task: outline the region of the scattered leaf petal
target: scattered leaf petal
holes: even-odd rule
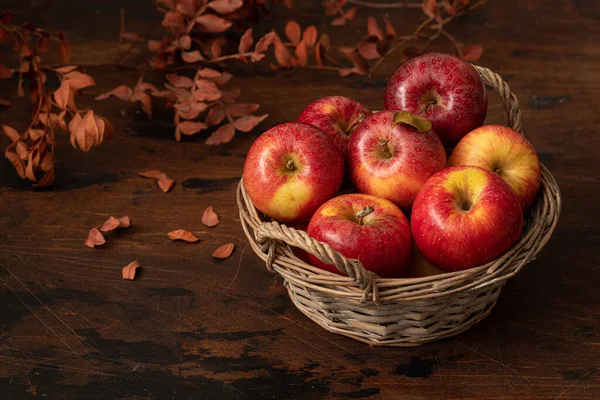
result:
[[[130,263],[122,269],[122,278],[128,280],[134,280],[136,273],[137,270],[140,266],[140,261],[136,260]]]
[[[208,145],[217,145],[227,143],[233,139],[235,133],[235,129],[232,123],[227,123],[218,128],[215,132],[214,131],[208,139],[204,142]]]
[[[190,232],[186,230],[179,229],[168,233],[168,237],[172,240],[182,240],[190,243],[194,243],[199,241],[199,240],[195,235]]]
[[[104,237],[100,231],[96,228],[92,228],[89,232],[88,236],[85,242],[85,245],[91,248],[104,244],[106,242]]]
[[[164,173],[162,173],[157,176],[158,184],[162,191],[166,193],[170,190],[173,185],[175,181],[169,177]]]
[[[214,227],[218,225],[219,223],[219,218],[217,214],[213,210],[212,206],[208,206],[205,210],[202,217],[202,222],[205,226],[210,227]]]
[[[214,258],[221,259],[225,259],[231,256],[232,253],[234,249],[234,244],[232,243],[228,243],[226,244],[221,246],[214,251],[212,255]]]
[[[163,173],[159,170],[149,170],[147,171],[139,172],[139,175],[146,178],[154,179],[158,179],[158,176]]]

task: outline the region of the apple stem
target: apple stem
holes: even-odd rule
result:
[[[389,141],[388,139],[382,139],[379,141],[379,145],[384,154],[387,158],[391,158],[392,154],[391,153],[388,145]]]
[[[365,115],[364,114],[360,114],[358,117],[358,119],[347,128],[345,132],[347,134],[345,135],[350,135],[357,126],[365,119]]]
[[[291,159],[287,161],[286,166],[288,170],[292,171],[296,169],[296,167],[293,160],[291,160]]]
[[[363,225],[363,221],[364,217],[365,217],[373,212],[374,212],[374,206],[367,206],[360,211],[355,214],[356,218],[358,219],[358,223],[359,225]]]

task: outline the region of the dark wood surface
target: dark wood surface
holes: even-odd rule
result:
[[[85,155],[72,149],[64,138],[60,140],[56,186],[51,190],[34,190],[16,177],[8,160],[0,159],[0,398],[14,398],[257,399],[383,398],[394,399],[600,399],[600,304],[598,264],[600,223],[598,174],[600,139],[600,12],[594,0],[498,0],[452,24],[450,30],[461,41],[484,44],[485,52],[479,63],[502,74],[522,102],[526,133],[563,190],[564,206],[557,230],[538,258],[507,283],[491,315],[463,335],[415,348],[376,348],[324,331],[294,308],[280,283],[248,248],[238,219],[234,193],[248,147],[264,128],[295,118],[308,102],[327,94],[349,95],[373,108],[381,108],[386,77],[395,69],[391,60],[373,77],[340,78],[327,72],[311,71],[278,72],[235,69],[247,100],[260,102],[270,118],[251,134],[239,134],[231,144],[209,149],[200,137],[175,144],[169,114],[159,112],[151,122],[134,106],[117,101],[93,102],[93,96],[121,84],[134,84],[140,72],[106,66],[88,69],[99,84],[81,99],[115,122],[116,137]],[[1,2],[30,20],[52,29],[65,28],[71,33],[75,63],[101,63],[111,61],[117,39],[119,2],[58,2],[9,1]],[[130,215],[134,225],[112,237],[104,247],[92,250],[83,245],[88,230],[110,216]],[[2,95],[17,100],[12,107],[0,110],[0,121],[23,129],[28,111],[13,93],[15,83],[1,82]],[[152,181],[139,178],[137,172],[153,168],[164,170],[178,182],[170,193],[162,193]],[[133,27],[142,27],[153,18],[148,1],[125,6]],[[195,231],[202,240],[196,245],[169,241],[165,233],[178,228]],[[204,228],[200,221],[203,209],[211,204],[221,216],[221,224],[213,229]],[[222,262],[209,256],[216,247],[231,240],[237,247],[232,257]],[[121,268],[136,258],[143,265],[135,281],[121,280]],[[338,38],[350,42],[364,33],[364,12],[357,22]],[[498,100],[491,99],[488,122],[504,122],[504,116]],[[391,12],[398,25],[413,25],[410,12]],[[437,49],[450,49],[448,44],[439,42]],[[160,84],[160,76],[147,78]]]

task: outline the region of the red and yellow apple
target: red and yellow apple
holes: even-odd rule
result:
[[[323,204],[315,213],[310,221],[307,232],[311,237],[328,244],[347,258],[358,259],[367,270],[371,271],[384,278],[396,278],[401,276],[410,264],[412,241],[410,229],[407,219],[401,210],[388,200],[375,196],[355,193],[336,197]],[[326,264],[311,254],[308,255],[312,265],[340,274],[335,266]]]
[[[381,111],[368,117],[356,128],[351,137],[348,148],[349,169],[353,183],[360,192],[375,195],[388,199],[401,208],[410,208],[418,192],[429,177],[446,166],[446,157],[444,148],[439,138],[432,129],[422,132],[416,127],[407,123],[399,122],[397,116],[401,114],[407,114],[409,118],[413,116],[408,113],[399,113],[392,111]]]
[[[485,119],[487,110],[487,96],[485,86],[476,70],[469,63],[458,57],[450,54],[430,52],[413,58],[402,64],[389,80],[386,88],[385,99],[385,110],[404,110],[428,118],[433,123],[433,129],[440,137],[445,146],[450,147],[457,143],[462,137],[472,130],[482,125]]]
[[[499,125],[485,125],[470,132],[456,145],[448,161],[448,165],[470,165],[482,167],[495,173],[507,182],[515,192],[519,198],[522,210],[527,211],[533,204],[537,196],[541,180],[541,172],[539,158],[531,143],[520,133],[508,127]]]
[[[352,132],[361,121],[372,113],[369,109],[362,104],[350,98],[342,96],[328,96],[317,100],[306,107],[298,119],[298,121],[310,124],[318,127],[330,135],[340,150],[346,155],[349,138]]]
[[[291,122],[276,126],[263,133],[251,146],[244,165],[243,174],[244,187],[249,197],[257,208],[264,214],[281,222],[298,222],[308,220],[320,205],[335,195],[341,184],[344,174],[344,160],[342,154],[329,135],[318,128],[305,123]]]
[[[472,166],[456,166],[443,169],[432,176],[425,184],[418,194],[413,206],[411,216],[411,227],[415,243],[425,258],[441,269],[448,272],[468,269],[492,261],[508,250],[519,239],[523,226],[523,217],[518,197],[507,183],[495,174],[483,168]]]

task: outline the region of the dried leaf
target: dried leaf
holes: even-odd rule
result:
[[[164,27],[169,29],[174,32],[181,33],[185,32],[186,28],[184,16],[181,12],[175,11],[170,11],[165,14],[161,23]]]
[[[20,159],[20,158],[16,153],[9,151],[5,151],[5,157],[9,160],[10,160],[17,173],[22,179],[26,179],[26,167],[24,161]]]
[[[158,179],[158,176],[162,174],[162,171],[158,170],[150,170],[146,171],[140,172],[138,174],[143,177],[153,179]]]
[[[77,66],[71,65],[67,65],[69,66],[65,66],[57,68],[54,70],[60,73],[65,74],[70,72],[78,68]]]
[[[369,70],[369,66],[367,62],[358,52],[353,49],[341,49],[345,56],[353,62],[353,68],[349,69],[341,69],[339,73],[341,76],[345,76],[351,73],[355,73],[361,75],[366,75]]]
[[[199,26],[202,31],[213,33],[218,33],[223,32],[230,28],[232,24],[228,21],[216,15],[212,14],[204,14],[196,17],[196,22]]]
[[[92,228],[89,232],[88,236],[85,242],[85,245],[91,248],[104,244],[106,242],[105,239],[102,234],[97,228]]]
[[[211,145],[217,145],[227,143],[233,139],[235,133],[235,129],[232,123],[227,123],[218,128],[215,132],[213,132],[209,138],[208,137],[204,144]]]
[[[36,183],[32,185],[35,187],[47,187],[52,185],[55,179],[55,172],[54,168],[53,168],[46,171],[45,172],[43,177]]]
[[[12,70],[2,64],[0,64],[0,79],[7,79],[12,77]]]
[[[196,82],[196,89],[194,93],[194,99],[198,101],[213,101],[218,99],[222,96],[221,92],[214,83],[208,80],[204,79],[197,79]]]
[[[140,261],[136,260],[130,263],[122,269],[122,278],[128,280],[134,280],[136,273],[137,270],[140,266]]]
[[[318,34],[317,29],[314,25],[311,25],[306,28],[303,33],[303,41],[309,49],[313,47],[316,43]]]
[[[245,32],[240,39],[239,45],[238,48],[238,52],[241,54],[248,52],[251,48],[253,43],[252,30],[251,28],[245,31]]]
[[[38,156],[36,155],[40,152],[36,150],[35,150],[31,152],[30,151],[28,158],[25,174],[27,178],[28,179],[33,182],[37,181],[34,171],[35,164],[33,160],[34,156]]]
[[[188,77],[175,74],[169,74],[165,76],[167,77],[166,78],[174,87],[188,88],[192,87],[193,83],[192,79]]]
[[[288,50],[281,41],[282,40],[277,39],[274,43],[275,49],[275,57],[279,65],[283,67],[288,67],[292,66],[292,56]]]
[[[104,134],[104,138],[109,140],[112,136],[114,132],[114,128],[112,124],[107,118],[99,116],[96,116],[96,119],[101,119],[104,123],[105,127]]]
[[[64,32],[60,31],[62,32],[59,32],[59,52],[63,63],[67,63],[71,56],[72,50],[70,46],[65,37]]]
[[[437,22],[441,22],[441,17],[439,11],[438,5],[437,4],[437,0],[423,0],[422,7],[423,12],[430,18],[435,18]]]
[[[391,38],[395,38],[397,34],[395,29],[387,17],[384,17],[386,31],[387,35]]]
[[[177,7],[176,7],[178,11],[179,11],[185,15],[190,16],[195,16],[197,12],[199,2],[196,0],[178,0],[177,2],[176,0]]]
[[[205,59],[198,50],[193,50],[195,51],[187,52],[183,52],[182,51],[181,56],[184,61],[188,63],[193,63],[204,60]]]
[[[214,40],[213,40],[210,46],[210,54],[213,59],[215,59],[221,57],[222,49],[221,50],[222,47],[226,42],[225,38],[220,37]]]
[[[7,125],[2,125],[2,129],[5,134],[10,138],[12,142],[15,142],[19,140],[20,138],[20,134],[13,128]]]
[[[234,249],[234,244],[232,243],[228,243],[224,245],[223,245],[218,248],[213,252],[212,256],[218,259],[225,259],[231,256],[232,253]]]
[[[180,132],[185,135],[192,135],[198,133],[198,132],[207,128],[207,127],[208,126],[201,122],[189,121],[184,121],[178,125]]]
[[[188,50],[191,47],[192,41],[190,36],[189,35],[185,35],[181,37],[180,37],[178,42],[182,49]]]
[[[480,45],[468,45],[470,46],[466,46],[463,50],[463,58],[467,61],[474,62],[478,60],[481,56],[483,52],[483,47]]]
[[[168,237],[172,240],[182,240],[190,243],[194,243],[199,241],[199,240],[195,235],[190,232],[186,230],[179,229],[168,233]]]
[[[130,101],[132,102],[139,101],[142,105],[142,109],[150,118],[152,115],[152,102],[150,97],[147,93],[141,92],[137,92],[132,95]]]
[[[222,105],[218,104],[217,104],[210,109],[206,117],[205,122],[207,126],[214,126],[222,122],[224,119],[226,115]]]
[[[181,104],[175,105],[176,110],[177,108],[177,113],[181,118],[189,120],[195,119],[202,112],[206,110],[207,106],[205,103],[199,102],[194,102],[189,105],[185,105],[185,107]]]
[[[295,52],[297,58],[300,64],[300,65],[305,66],[308,62],[308,51],[305,43],[304,42],[300,42],[296,47]]]
[[[225,107],[227,113],[232,117],[239,117],[252,114],[258,110],[260,104],[245,104],[239,103],[241,104],[227,104]]]
[[[196,73],[201,77],[210,79],[214,78],[222,77],[222,73],[216,70],[209,68],[204,68],[200,70]]]
[[[120,220],[112,216],[110,216],[108,220],[103,223],[103,225],[98,229],[103,232],[108,232],[113,230],[120,226]]]
[[[296,21],[291,20],[289,21],[288,21],[285,27],[285,33],[289,40],[295,45],[299,43],[301,38],[301,33],[302,33],[301,29],[299,25]]]
[[[223,72],[220,77],[209,78],[218,85],[224,85],[232,78],[232,74],[231,74],[228,72]]]
[[[205,210],[201,219],[203,224],[208,227],[214,227],[218,225],[219,223],[219,218],[217,214],[214,211],[212,206],[208,206]]]
[[[356,8],[350,8],[352,9],[348,9],[344,14],[345,18],[348,20],[353,20],[356,16]]]
[[[338,16],[331,21],[331,26],[345,26],[347,22],[347,20],[345,16]]]
[[[168,192],[173,185],[175,181],[169,177],[164,173],[162,173],[157,176],[158,184],[162,191],[164,192]]]
[[[111,96],[115,96],[122,100],[130,101],[133,91],[129,86],[121,85],[110,91],[99,95],[94,100],[103,100],[108,98]]]
[[[378,37],[376,38],[380,40],[383,39],[383,34],[377,22],[373,17],[369,16],[367,21],[368,33],[369,36],[373,36]]]
[[[230,13],[242,7],[243,3],[243,0],[215,0],[210,2],[207,6],[211,8],[221,14],[225,14]]]
[[[268,49],[273,42],[275,38],[275,32],[271,31],[259,39],[255,47],[255,51],[259,53],[262,53],[268,50]]]
[[[88,152],[92,146],[96,144],[100,133],[93,111],[87,111],[75,132],[71,132],[71,134],[75,134],[75,139],[78,148],[84,152]]]
[[[68,83],[71,90],[79,90],[83,88],[96,85],[96,83],[93,78],[89,75],[81,73],[77,71],[73,71],[65,74],[64,76]]]
[[[140,76],[140,80],[136,83],[136,85],[133,90],[134,93],[139,92],[150,91],[152,95],[159,97],[161,96],[161,91],[154,85],[146,82],[142,82]]]
[[[325,50],[324,49],[321,43],[318,43],[315,47],[314,51],[315,63],[320,68],[323,64],[323,59]]]
[[[60,108],[64,110],[67,106],[69,95],[70,90],[69,89],[69,85],[68,81],[64,80],[61,84],[59,88],[54,93],[54,99],[57,104]]]
[[[372,42],[364,40],[358,43],[357,48],[361,56],[368,60],[376,59],[381,57],[377,50],[377,42]]]
[[[245,132],[249,132],[261,122],[267,118],[269,114],[265,114],[261,116],[244,116],[238,119],[233,122],[236,129]]]

